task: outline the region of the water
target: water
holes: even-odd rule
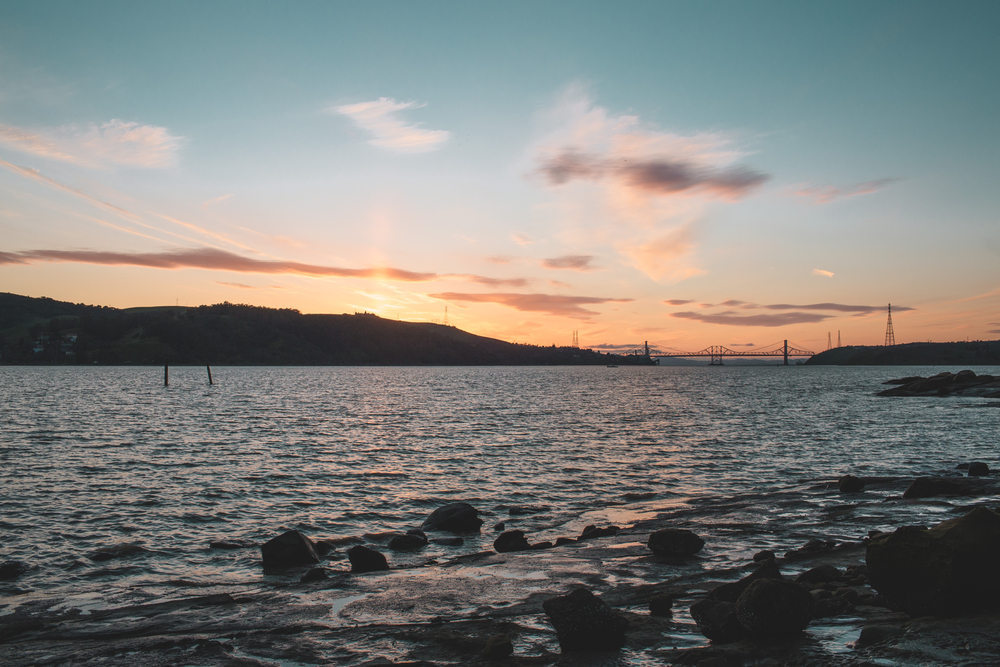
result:
[[[895,477],[952,474],[957,463],[981,460],[999,468],[995,457],[1000,410],[961,408],[986,401],[973,398],[876,398],[887,378],[938,373],[940,367],[726,367],[392,368],[214,368],[215,386],[208,386],[205,368],[172,368],[166,389],[159,368],[0,367],[0,560],[19,559],[39,567],[1,591],[69,595],[81,607],[121,602],[114,594],[177,585],[268,584],[255,549],[227,552],[207,548],[213,539],[246,539],[262,542],[291,527],[315,537],[385,545],[389,533],[415,527],[437,506],[462,499],[478,507],[486,520],[482,537],[469,539],[462,553],[489,549],[498,520],[530,533],[533,541],[577,534],[588,523],[624,525],[666,513],[712,533],[711,560],[739,562],[761,547],[787,549],[813,535],[859,538],[869,528],[932,522],[951,505],[885,503],[891,492],[871,493],[844,512],[844,501],[822,484],[843,474]],[[122,542],[137,542],[151,552],[135,558],[93,563],[86,554]],[[394,563],[404,564],[456,554],[454,549],[432,546],[418,555],[393,555]],[[510,506],[534,506],[534,513],[510,517]],[[982,368],[976,372],[1000,374],[1000,368]]]

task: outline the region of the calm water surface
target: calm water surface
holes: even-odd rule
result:
[[[213,583],[261,579],[258,551],[234,553],[208,549],[210,540],[238,538],[263,541],[293,526],[316,538],[361,538],[385,545],[387,532],[418,526],[432,509],[449,501],[468,500],[486,515],[485,535],[466,544],[467,549],[488,548],[496,521],[531,532],[536,540],[577,534],[586,523],[626,523],[670,508],[687,510],[711,523],[718,502],[744,498],[748,522],[766,530],[732,530],[727,549],[736,554],[806,535],[830,519],[822,513],[830,494],[814,492],[817,483],[850,472],[863,476],[944,475],[962,461],[983,460],[995,468],[1000,410],[962,408],[985,399],[933,398],[887,399],[874,397],[884,379],[941,372],[942,368],[726,367],[425,368],[214,368],[215,386],[208,386],[204,368],[171,368],[171,386],[164,388],[161,368],[0,367],[0,560],[21,559],[40,567],[16,583],[21,591],[152,585],[180,578]],[[95,563],[85,557],[92,549],[135,541],[154,552],[144,558]],[[856,523],[838,527],[845,535],[898,519],[898,509],[880,515],[876,502]],[[532,505],[541,510],[528,516],[508,517],[511,505]],[[936,510],[927,505],[909,510],[924,518]],[[1000,368],[981,367],[976,372],[1000,374]]]

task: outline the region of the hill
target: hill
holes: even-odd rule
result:
[[[812,365],[940,365],[955,366],[1000,365],[1000,341],[975,341],[971,342],[928,343],[913,343],[890,346],[850,346],[831,349],[812,357],[804,363]]]
[[[227,303],[195,307],[153,307],[117,309],[0,293],[0,364],[124,364],[303,365],[528,365],[651,364],[647,357],[611,355],[579,348],[515,344],[480,336],[444,325],[387,320],[368,313],[348,315],[304,314],[292,309],[275,309]]]

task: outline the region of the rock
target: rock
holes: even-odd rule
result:
[[[918,376],[909,376],[904,378],[889,380],[881,384],[896,385],[900,385],[907,384],[921,380],[924,380],[925,378]]]
[[[903,634],[903,630],[897,626],[882,624],[864,626],[858,639],[855,643],[855,647],[864,647],[883,642],[891,638],[898,637]]]
[[[462,546],[464,543],[464,539],[460,537],[447,537],[445,538],[436,538],[430,541],[438,545],[456,547]]]
[[[729,667],[729,660],[723,657],[710,657],[698,661],[696,667]]]
[[[829,564],[822,564],[800,574],[794,581],[799,584],[810,584],[831,582],[843,578],[843,574],[835,567]]]
[[[405,534],[400,536],[396,536],[391,539],[387,547],[394,551],[410,551],[422,548],[428,544],[428,539],[422,530],[412,529]]]
[[[813,611],[813,618],[823,618],[841,615],[846,613],[852,608],[852,602],[844,597],[828,597],[823,599],[815,600]]]
[[[774,559],[765,560],[754,572],[738,581],[720,585],[709,592],[708,597],[710,599],[735,603],[741,595],[752,582],[761,579],[784,579]]]
[[[525,538],[523,531],[518,530],[503,532],[493,543],[494,549],[499,553],[503,553],[530,550],[531,547]]]
[[[562,652],[611,651],[618,651],[625,644],[625,632],[629,624],[625,618],[613,610],[602,600],[584,588],[579,588],[566,595],[548,599],[543,602],[543,609],[554,627]]]
[[[297,530],[291,530],[270,540],[261,546],[262,559],[264,568],[274,568],[278,569],[319,563],[320,559],[311,540]]]
[[[557,546],[563,546],[563,545],[575,543],[577,540],[573,538],[565,537],[557,537],[555,544]]]
[[[613,525],[601,528],[593,525],[588,525],[583,530],[578,539],[580,541],[618,535],[617,534],[619,527]]]
[[[672,616],[673,596],[666,594],[658,594],[650,597],[648,603],[649,609],[652,616]]]
[[[0,564],[0,581],[12,581],[17,579],[24,574],[31,570],[31,566],[26,562],[15,560],[8,560]]]
[[[813,538],[809,540],[799,549],[786,552],[785,557],[788,559],[794,559],[812,555],[831,550],[837,545],[834,541],[825,541],[817,538]]]
[[[872,539],[867,546],[866,557],[869,584],[894,607],[912,615],[951,615],[1000,606],[1000,569],[997,564],[1000,553],[1000,515],[980,505],[962,517],[942,522],[931,528],[906,526]]]
[[[746,631],[737,619],[735,603],[706,598],[697,601],[690,606],[690,614],[698,626],[700,632],[706,637],[716,643],[730,643],[740,640],[746,635]]]
[[[990,473],[990,467],[984,462],[974,462],[969,465],[968,476],[972,477],[977,476],[988,476]]]
[[[88,554],[87,557],[94,561],[105,561],[118,558],[127,557],[142,553],[149,551],[148,550],[134,543],[124,543],[108,547],[102,547]]]
[[[257,546],[257,543],[251,540],[236,539],[232,540],[224,540],[212,541],[209,548],[227,550],[233,550],[247,548],[253,548]]]
[[[311,568],[300,578],[300,583],[306,583],[324,580],[328,578],[327,570],[323,568]]]
[[[382,571],[390,569],[384,555],[377,551],[360,545],[356,545],[348,550],[348,557],[351,564],[351,572],[359,574],[374,571]]]
[[[838,481],[838,488],[841,493],[853,493],[863,491],[865,484],[863,480],[857,477],[848,474],[841,477]]]
[[[903,498],[909,499],[939,496],[968,496],[977,495],[978,489],[958,481],[940,478],[916,478],[903,494]]]
[[[498,523],[494,525],[494,531],[497,532],[503,532],[505,529],[505,522],[498,522]]]
[[[423,522],[422,531],[444,531],[458,534],[473,533],[478,533],[483,522],[478,516],[478,510],[467,503],[462,502],[446,505],[438,508]]]
[[[774,552],[770,550],[762,550],[753,556],[753,562],[759,562],[767,560],[773,560],[777,557]]]
[[[681,558],[693,555],[700,551],[704,545],[704,540],[693,532],[689,530],[676,528],[665,528],[652,533],[648,539],[647,545],[656,555]]]
[[[530,550],[542,550],[552,548],[555,546],[551,541],[544,541],[530,545]]]
[[[803,631],[813,617],[814,603],[813,598],[805,588],[790,581],[771,579],[759,579],[752,582],[740,596],[736,603],[736,618],[752,637],[763,639],[777,639],[793,636]]]
[[[320,557],[325,557],[336,550],[336,543],[330,540],[317,540],[313,542],[315,550]]]
[[[487,660],[500,660],[510,656],[513,652],[513,645],[508,635],[504,634],[492,636],[488,639],[482,653],[482,657]]]

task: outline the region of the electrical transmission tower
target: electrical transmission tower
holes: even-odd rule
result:
[[[831,350],[832,349],[831,332],[828,332],[828,337],[827,350]]]
[[[894,333],[891,315],[891,303],[888,306],[888,317],[886,333],[885,338],[885,346],[893,346],[897,343],[895,343]]]
[[[841,333],[839,329],[838,331],[838,341],[837,346],[838,348],[842,346],[841,343]]]
[[[445,305],[445,309],[444,324],[445,326],[449,326],[448,309],[447,305],[446,307]]]

